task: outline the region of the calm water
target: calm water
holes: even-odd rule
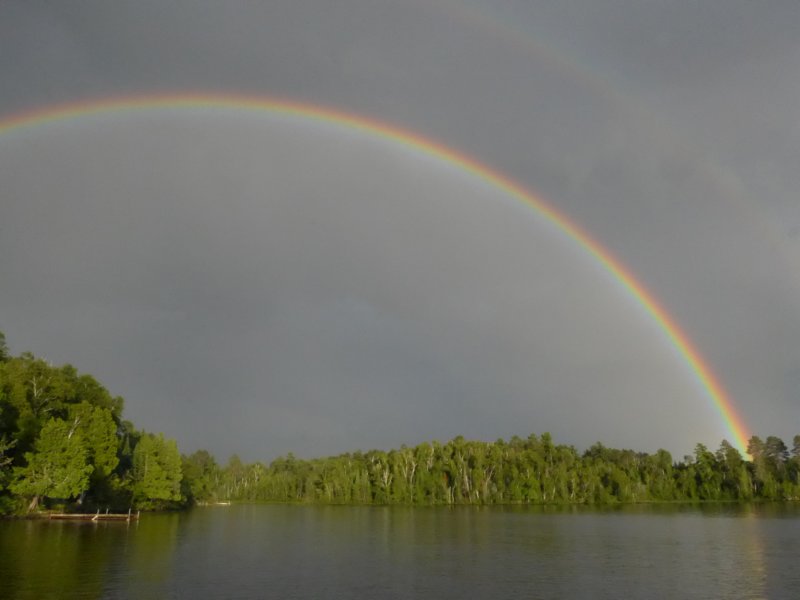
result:
[[[138,524],[25,521],[0,522],[0,598],[365,598],[709,598],[800,598],[800,506],[712,507],[636,507],[614,510],[515,508],[414,508],[247,505],[241,506],[199,508],[184,514],[144,515]]]

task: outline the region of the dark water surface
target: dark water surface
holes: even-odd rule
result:
[[[687,507],[683,506],[631,507],[621,509],[489,508],[423,508],[256,505],[199,508],[184,514],[145,514],[137,524],[28,521],[0,521],[0,598],[192,598],[615,598],[800,598],[800,506],[787,505]]]

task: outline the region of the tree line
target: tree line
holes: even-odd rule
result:
[[[665,449],[652,454],[608,448],[598,442],[581,454],[573,446],[556,444],[548,433],[492,442],[469,441],[460,436],[445,443],[433,442],[386,451],[357,452],[303,461],[289,454],[266,465],[260,463],[244,464],[236,455],[221,468],[205,450],[185,458],[187,485],[196,500],[229,500],[342,504],[474,505],[503,504],[596,504],[698,501],[783,501],[800,499],[800,436],[795,436],[791,453],[781,439],[771,436],[763,440],[752,436],[747,450],[753,459],[747,460],[726,440],[713,452],[702,444],[697,444],[693,453],[676,462]]]
[[[306,460],[287,454],[268,463],[244,463],[236,454],[222,467],[206,449],[182,456],[174,440],[138,430],[122,417],[123,399],[112,395],[90,375],[80,374],[70,365],[55,367],[29,353],[11,357],[0,332],[0,513],[34,511],[40,505],[66,504],[88,510],[101,507],[160,509],[227,500],[311,503],[441,505],[468,504],[593,504],[692,501],[783,501],[800,499],[800,435],[794,437],[791,451],[779,437],[750,438],[747,458],[724,439],[715,452],[698,443],[693,453],[677,461],[664,449],[653,454],[609,448],[598,442],[581,453],[573,446],[555,443],[549,433],[493,442],[469,441],[460,436],[445,443],[435,441],[388,451],[374,450]]]

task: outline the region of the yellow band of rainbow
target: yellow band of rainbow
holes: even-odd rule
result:
[[[664,333],[694,374],[717,409],[733,438],[733,444],[746,456],[748,432],[729,395],[690,339],[656,299],[625,265],[577,224],[539,197],[501,173],[464,154],[416,133],[369,118],[315,105],[266,97],[201,93],[114,97],[46,107],[0,119],[0,134],[20,129],[97,113],[163,108],[220,108],[253,111],[267,111],[271,113],[301,117],[308,120],[337,124],[394,142],[449,163],[481,179],[528,206],[574,241],[618,281],[645,310]]]

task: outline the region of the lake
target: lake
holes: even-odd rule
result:
[[[0,598],[160,598],[460,598],[797,598],[800,592],[800,505],[633,506],[615,509],[530,507],[391,507],[235,505],[200,508],[177,514],[143,514],[139,523],[0,521]]]

